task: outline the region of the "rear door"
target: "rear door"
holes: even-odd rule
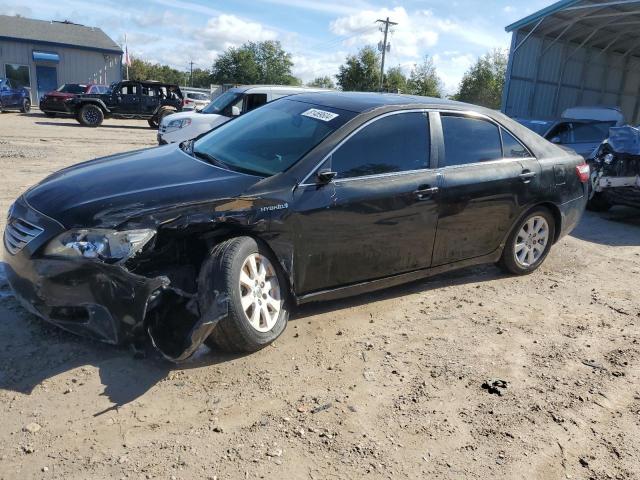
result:
[[[491,254],[498,248],[524,207],[538,191],[540,166],[525,147],[510,133],[488,118],[472,115],[442,113],[440,117],[442,137],[441,154],[439,158],[438,171],[441,175],[440,204],[437,233],[434,248],[432,265],[436,266]]]
[[[424,112],[405,112],[379,117],[362,127],[345,140],[317,170],[327,169],[336,173],[336,177],[326,185],[318,183],[314,174],[295,190],[293,208],[298,236],[295,249],[296,283],[298,294],[360,282],[429,267],[437,219],[437,176],[429,162],[431,152],[428,115]]]

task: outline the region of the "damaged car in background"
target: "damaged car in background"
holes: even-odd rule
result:
[[[6,270],[9,283],[22,304],[36,315],[71,332],[115,344],[144,341],[147,336],[164,356],[177,362],[190,356],[202,343],[228,351],[253,352],[271,343],[284,331],[293,305],[364,293],[472,265],[495,263],[511,274],[527,274],[541,266],[552,245],[576,226],[585,208],[589,168],[581,157],[554,145],[497,112],[452,101],[389,94],[307,93],[273,101],[217,128],[197,140],[101,158],[63,169],[23,193],[11,207],[4,236]]]
[[[629,126],[610,128],[609,137],[597,149],[588,160],[591,170],[591,187],[588,208],[595,211],[606,211],[615,205],[622,205],[640,208],[640,131],[637,127]]]

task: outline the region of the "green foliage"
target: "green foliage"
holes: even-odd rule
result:
[[[407,79],[399,66],[396,67],[393,67],[388,70],[385,75],[384,88],[385,91],[393,93],[407,93]]]
[[[226,83],[245,84],[274,84],[295,85],[300,84],[300,80],[294,77],[291,73],[292,62],[290,53],[283,50],[279,41],[264,41],[262,42],[249,42],[237,48],[231,47],[217,57],[213,65],[212,76],[214,83],[222,84]]]
[[[321,77],[317,77],[312,81],[307,84],[307,86],[312,87],[321,88],[334,89],[335,85],[330,76],[322,76]]]
[[[183,85],[185,81],[185,73],[165,65],[156,64],[137,58],[132,58],[130,67],[129,68],[129,79],[134,80],[155,80],[168,83]],[[126,67],[122,66],[125,71],[122,78],[126,78]]]
[[[504,50],[498,49],[494,49],[477,60],[464,75],[460,85],[459,90],[453,97],[456,100],[467,102],[495,109],[500,108],[505,79],[508,56]]]
[[[437,74],[436,68],[431,57],[426,54],[421,64],[414,65],[407,83],[407,93],[416,95],[441,98],[443,89],[442,81]]]
[[[380,71],[380,55],[372,46],[365,46],[359,51],[357,55],[350,55],[346,58],[345,63],[339,67],[339,72],[336,76],[339,86],[345,91],[377,91],[379,87]]]

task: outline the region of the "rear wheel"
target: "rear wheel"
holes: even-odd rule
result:
[[[148,123],[150,127],[155,129],[159,128],[160,125],[165,117],[175,112],[174,110],[164,109],[165,110],[160,110],[156,115],[148,120]]]
[[[537,207],[528,212],[516,226],[508,238],[498,265],[508,273],[519,275],[531,273],[541,265],[548,254],[555,237],[555,220],[549,209],[542,207]]]
[[[237,237],[216,245],[202,267],[198,282],[198,296],[201,311],[210,311],[221,294],[228,298],[226,315],[221,319],[206,342],[211,347],[234,352],[254,352],[272,343],[285,329],[289,315],[285,280],[277,264],[269,250],[251,237]]]
[[[31,108],[31,104],[30,100],[25,98],[25,100],[24,98],[21,105],[21,109],[20,109],[22,113],[27,113],[29,112]]]
[[[90,104],[87,104],[82,107],[79,112],[77,118],[80,123],[85,126],[92,127],[96,127],[102,124],[104,118],[104,114],[98,106]]]

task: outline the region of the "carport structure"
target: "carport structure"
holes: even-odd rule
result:
[[[557,118],[567,107],[603,105],[621,107],[627,121],[636,124],[640,123],[640,0],[562,0],[506,27],[506,32],[513,32],[502,105],[502,110],[511,117],[542,119]]]

